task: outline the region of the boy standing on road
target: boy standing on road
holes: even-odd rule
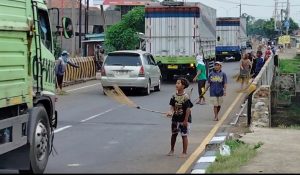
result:
[[[198,102],[195,103],[197,104],[201,104],[201,105],[205,104],[205,98],[203,94],[203,92],[205,88],[206,78],[207,80],[206,75],[206,70],[205,63],[203,61],[203,57],[200,55],[198,55],[196,59],[197,61],[197,73],[193,80],[195,83],[196,81],[198,82],[198,86],[199,98]]]
[[[167,112],[167,116],[172,117],[171,129],[172,133],[171,140],[171,149],[169,153],[166,155],[170,156],[174,155],[174,149],[176,141],[177,136],[180,131],[180,135],[181,133],[183,144],[183,149],[182,153],[179,157],[186,157],[187,153],[188,141],[188,137],[187,137],[189,133],[191,120],[191,109],[193,106],[189,98],[189,95],[185,92],[184,88],[185,90],[189,85],[189,83],[187,79],[183,78],[179,78],[176,83],[176,94],[174,94],[170,100],[170,104],[171,108],[169,112]]]
[[[223,96],[226,96],[227,78],[226,74],[221,70],[222,66],[222,63],[218,61],[213,65],[215,65],[214,69],[209,75],[208,80],[208,84],[206,88],[206,91],[210,86],[210,91],[211,103],[213,104],[214,108],[213,107],[214,115],[214,121],[218,121],[219,120],[218,115],[221,108],[221,106],[223,102]]]

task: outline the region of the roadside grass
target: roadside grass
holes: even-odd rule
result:
[[[296,56],[296,57],[293,58],[295,59],[280,59],[279,68],[280,66],[280,72],[283,73],[296,73],[300,71],[299,64],[300,66],[300,56]]]
[[[283,125],[279,125],[278,128],[285,129],[291,129],[300,130],[300,125],[293,125],[289,126]]]
[[[244,142],[237,139],[236,140],[230,139],[224,143],[230,147],[231,154],[228,156],[223,156],[219,153],[217,154],[215,162],[214,162],[206,169],[206,173],[236,173],[239,171],[240,167],[246,163],[256,155],[257,151],[257,149],[261,147],[264,143],[260,142],[253,146],[245,143]]]

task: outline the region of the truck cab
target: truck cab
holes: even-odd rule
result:
[[[41,173],[45,170],[48,160],[49,155],[52,151],[54,131],[57,125],[57,114],[55,106],[56,97],[55,92],[55,88],[56,80],[54,70],[55,66],[55,62],[52,31],[50,23],[46,1],[44,0],[1,0],[0,7],[1,14],[0,15],[0,169],[14,169],[34,173]],[[64,22],[61,28],[65,31],[68,24]],[[65,38],[69,37],[70,32],[64,32]]]

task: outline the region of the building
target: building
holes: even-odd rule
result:
[[[56,39],[61,46],[62,50],[66,50],[70,52],[72,56],[78,56],[85,55],[87,49],[82,47],[82,43],[85,39],[85,34],[99,34],[104,32],[105,27],[115,24],[121,20],[121,12],[114,10],[104,10],[104,12],[101,11],[100,7],[89,7],[89,10],[87,12],[87,6],[82,3],[81,18],[81,29],[80,27],[79,13],[80,5],[80,0],[48,0],[48,4],[49,12],[53,29],[57,28],[57,26],[61,26],[61,17],[68,17],[72,19],[74,32],[75,32],[75,36],[70,39],[64,39],[61,35]],[[58,13],[55,9],[56,7],[59,11],[60,18],[58,18]],[[81,31],[81,39],[79,37],[80,29]],[[88,20],[84,19],[88,16]],[[55,8],[52,11],[51,8]]]

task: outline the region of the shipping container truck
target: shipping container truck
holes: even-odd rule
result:
[[[241,59],[242,51],[247,48],[247,40],[248,40],[246,32],[246,18],[234,17],[219,17],[216,24],[217,36],[216,56],[218,61],[240,60]]]
[[[0,101],[0,169],[10,169],[30,173],[43,173],[47,164],[49,155],[52,151],[54,131],[57,125],[57,113],[55,109],[55,103],[56,99],[55,90],[55,86],[56,80],[54,71],[55,63],[52,32],[45,0],[1,0],[0,3]],[[72,23],[69,18],[63,18],[62,32],[67,39],[73,35]],[[68,31],[64,29],[68,26]]]
[[[146,51],[151,53],[155,58],[159,65],[162,73],[163,79],[171,79],[182,76],[192,79],[196,74],[196,54],[203,54],[206,61],[213,60],[215,59],[216,36],[216,10],[201,3],[183,2],[164,1],[162,2],[152,2],[145,5],[145,29]]]

